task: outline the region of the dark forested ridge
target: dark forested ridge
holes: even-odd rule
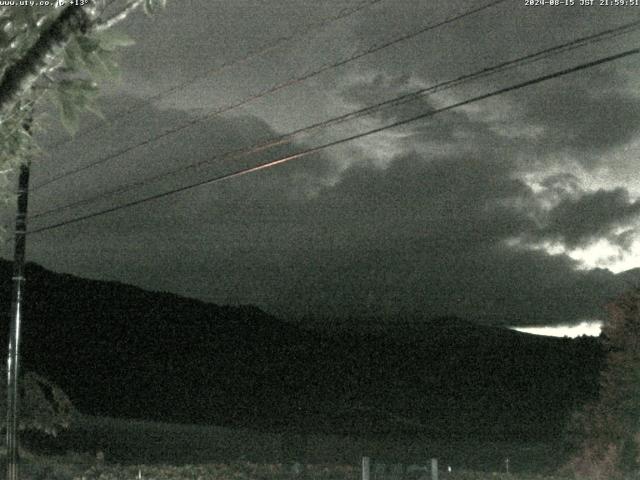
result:
[[[597,375],[603,359],[597,339],[554,339],[481,326],[454,318],[427,320],[422,328],[402,334],[309,331],[271,316],[256,308],[218,306],[166,293],[155,293],[119,283],[94,281],[54,273],[32,264],[28,265],[22,350],[25,365],[59,384],[83,413],[118,417],[313,432],[421,432],[432,435],[476,435],[500,438],[553,438],[560,434],[570,410],[597,392]],[[11,263],[0,262],[0,285],[3,312],[9,312]],[[2,322],[2,338],[7,338],[7,322]]]

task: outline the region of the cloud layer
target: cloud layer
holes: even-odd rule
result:
[[[237,301],[257,304],[288,318],[304,316],[421,316],[458,315],[491,324],[522,325],[565,323],[602,318],[602,306],[638,277],[635,271],[617,275],[606,269],[589,269],[570,257],[571,251],[606,241],[625,255],[634,249],[639,209],[637,178],[630,174],[629,162],[637,157],[640,99],[634,88],[635,59],[548,82],[390,130],[265,171],[182,193],[31,238],[30,258],[54,269],[97,278],[107,278],[219,302]],[[140,98],[264,47],[275,31],[285,37],[331,13],[330,5],[314,13],[282,2],[277,12],[254,1],[257,11],[239,4],[203,6],[209,14],[178,9],[150,24],[135,20],[128,27],[141,43],[124,61],[126,85],[108,93],[103,102],[108,116],[136,105],[136,111],[62,146],[34,167],[34,184],[181,125],[191,126],[33,194],[33,213],[192,164],[213,161],[91,205],[77,207],[33,222],[36,227],[185,185],[371,129],[614,51],[618,45],[596,45],[498,76],[492,76],[342,124],[257,155],[230,159],[223,154],[310,124],[618,24],[623,17],[583,10],[553,14],[547,8],[505,15],[500,25],[489,11],[290,87],[226,115],[193,120],[293,76],[315,69],[424,24],[463,10],[464,3],[439,2],[421,6],[409,0],[367,10],[262,58],[179,89],[152,102],[140,103]],[[167,38],[169,28],[184,36]]]

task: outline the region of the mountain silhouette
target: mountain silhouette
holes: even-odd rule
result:
[[[92,415],[243,427],[273,431],[355,433],[419,432],[430,435],[475,435],[494,438],[547,439],[559,436],[572,409],[597,395],[597,377],[604,356],[598,339],[560,339],[535,336],[500,328],[485,327],[457,318],[425,319],[413,328],[396,327],[395,334],[355,329],[336,331],[311,330],[278,319],[252,306],[219,306],[167,293],[152,292],[116,282],[96,281],[51,272],[35,264],[28,264],[21,349],[24,368],[33,370],[60,385],[81,412]],[[0,306],[7,315],[10,308],[11,262],[0,261]],[[9,322],[1,323],[0,331],[6,340]]]

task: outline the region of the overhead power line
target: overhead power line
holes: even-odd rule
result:
[[[123,148],[88,164],[69,170],[58,175],[33,187],[30,191],[35,192],[44,187],[69,176],[115,159],[141,147],[152,144],[163,138],[186,129],[202,122],[237,109],[258,99],[288,87],[301,83],[322,73],[339,67],[397,44],[416,37],[429,31],[460,20],[466,17],[503,3],[509,0],[494,0],[484,5],[467,10],[461,13],[436,23],[428,25],[379,45],[374,46],[340,61],[324,66],[309,73],[293,78],[245,98],[238,102],[193,119],[128,147]]]
[[[305,37],[334,23],[387,0],[367,0],[352,8],[343,8],[338,13],[329,16],[310,26],[305,26],[287,35],[276,39],[259,49],[252,51],[241,57],[224,63],[193,76],[187,80],[178,83],[147,98],[143,99],[134,106],[115,115],[109,120],[112,121],[135,112],[154,101],[169,95],[187,86],[195,83],[212,75],[217,75],[230,68],[244,64],[276,49],[286,43]],[[80,131],[77,135],[84,135],[103,127],[102,122],[94,127]],[[73,140],[64,140],[52,145],[53,150],[72,141]]]
[[[220,182],[276,166],[314,154],[331,147],[359,139],[426,118],[463,106],[550,80],[640,53],[640,47],[602,58],[512,85],[437,109],[431,110],[391,124],[330,142],[270,161],[222,175],[203,180],[184,186],[180,187],[91,213],[69,219],[27,232],[31,235],[51,230],[82,221],[166,197],[201,186]]]
[[[474,80],[536,62],[546,58],[582,47],[589,44],[610,39],[629,32],[640,27],[640,19],[617,27],[586,36],[507,61],[424,88],[329,119],[313,124],[250,146],[232,151],[198,162],[180,167],[154,175],[150,177],[111,189],[97,194],[91,197],[83,199],[36,213],[30,217],[35,219],[71,208],[89,204],[101,199],[140,188],[176,174],[224,159],[232,159],[246,156],[289,143],[302,134],[321,128],[329,127],[371,113],[377,113],[383,109],[409,102],[421,98],[426,95],[441,91],[470,80]]]

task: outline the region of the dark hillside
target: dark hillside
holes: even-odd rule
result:
[[[222,307],[166,293],[155,293],[119,283],[94,281],[53,273],[33,264],[29,265],[22,349],[25,365],[57,382],[71,397],[80,411],[94,415],[310,432],[420,432],[432,435],[473,435],[500,438],[556,438],[571,408],[596,394],[598,372],[602,356],[597,339],[566,340],[532,336],[502,329],[482,327],[456,318],[434,319],[408,335],[346,332],[330,333],[306,330],[273,317],[254,307]],[[0,262],[1,309],[9,312],[11,267],[9,262]],[[4,339],[7,335],[7,322],[0,327]]]

